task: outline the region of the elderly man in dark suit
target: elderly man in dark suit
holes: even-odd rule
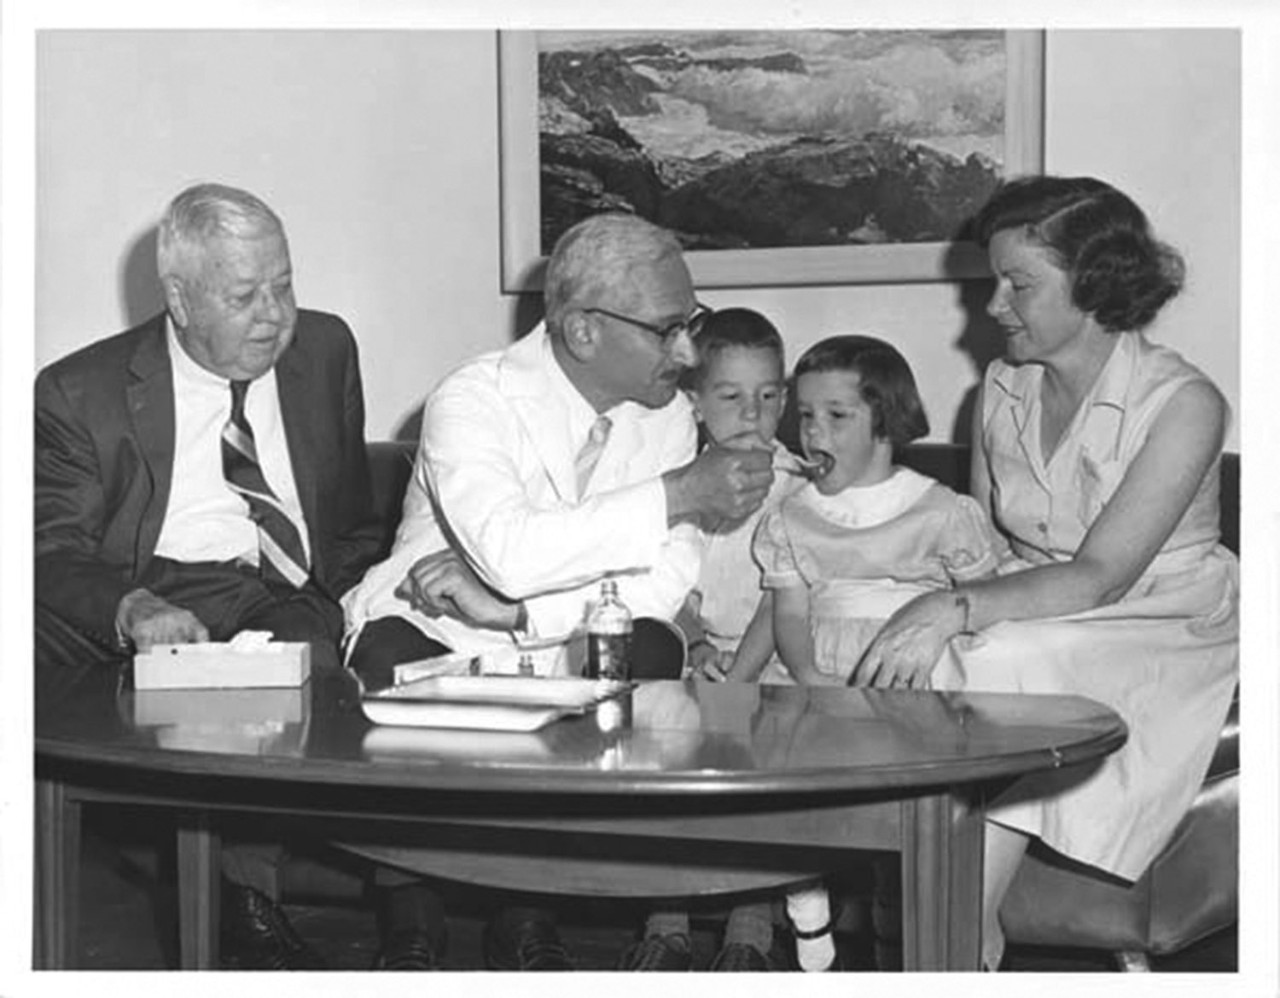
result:
[[[35,390],[35,530],[36,668],[43,671],[117,661],[154,644],[226,640],[245,629],[271,631],[278,640],[312,641],[317,661],[335,664],[343,617],[337,601],[380,554],[380,532],[373,512],[364,436],[364,408],[355,339],[337,316],[296,309],[288,247],[281,221],[267,205],[248,192],[212,183],[186,189],[170,203],[159,228],[158,263],[167,311],[133,329],[91,344],[39,372]],[[276,899],[280,847],[261,843],[229,846],[224,864],[223,941],[230,962],[252,968],[315,968],[323,963],[296,935]]]

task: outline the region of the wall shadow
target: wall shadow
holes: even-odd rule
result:
[[[976,277],[969,275],[955,281],[957,301],[964,315],[963,327],[952,345],[967,355],[972,366],[975,381],[966,391],[958,407],[949,435],[949,442],[968,445],[972,443],[972,423],[984,372],[989,363],[1004,354],[1004,338],[999,326],[986,312],[986,306],[994,290],[994,281],[990,276]],[[973,252],[972,244],[954,244],[947,256],[954,254],[968,258]]]
[[[543,297],[540,292],[534,293],[519,293],[516,297],[515,316],[509,339],[513,344],[537,327],[544,317]],[[422,423],[422,405],[425,400],[421,400],[402,419],[393,432],[392,438],[397,441],[417,442],[420,438]]]
[[[517,295],[515,319],[511,339],[511,343],[517,341],[533,330],[544,318],[544,301],[542,293],[522,293]]]
[[[153,225],[136,236],[127,248],[121,260],[117,275],[120,306],[126,322],[126,328],[131,328],[147,320],[164,309],[163,293],[158,277],[156,258],[157,230]]]
[[[422,422],[422,403],[420,402],[415,407],[400,423],[393,431],[392,436],[393,441],[415,443],[420,439]]]

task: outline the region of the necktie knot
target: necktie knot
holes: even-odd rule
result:
[[[606,445],[611,428],[611,421],[609,417],[600,415],[590,429],[586,441],[575,459],[575,473],[579,498],[583,497],[588,483]]]
[[[246,380],[231,380],[230,384],[232,403],[231,418],[239,423],[244,421],[245,400],[250,382]]]
[[[594,445],[602,447],[607,441],[611,427],[611,421],[609,417],[601,415],[597,419],[593,424],[588,435],[588,441]]]

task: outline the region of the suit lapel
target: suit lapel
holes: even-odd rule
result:
[[[570,415],[545,366],[556,363],[545,342],[547,333],[542,325],[507,350],[501,359],[500,392],[508,397],[555,491],[562,501],[575,504],[578,499],[573,453],[570,448]]]
[[[143,462],[150,477],[151,495],[141,514],[136,555],[139,565],[149,557],[157,543],[171,489],[175,431],[173,379],[167,344],[165,317],[162,313],[143,327],[129,369],[130,380],[126,387],[128,414]]]
[[[314,461],[307,458],[319,452],[315,439],[315,430],[319,423],[313,408],[319,395],[315,394],[316,383],[309,375],[306,356],[299,342],[305,334],[303,316],[299,314],[294,339],[275,364],[278,397],[294,481],[307,530],[311,537],[312,559],[316,558],[316,534],[318,510],[318,483]]]

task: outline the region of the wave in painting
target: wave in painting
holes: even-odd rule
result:
[[[971,208],[989,193],[998,175],[1003,142],[1005,57],[1002,32],[873,32],[541,33],[538,40],[544,244],[577,219],[598,210],[633,210],[676,229],[689,247],[806,245],[814,243],[950,239]]]

